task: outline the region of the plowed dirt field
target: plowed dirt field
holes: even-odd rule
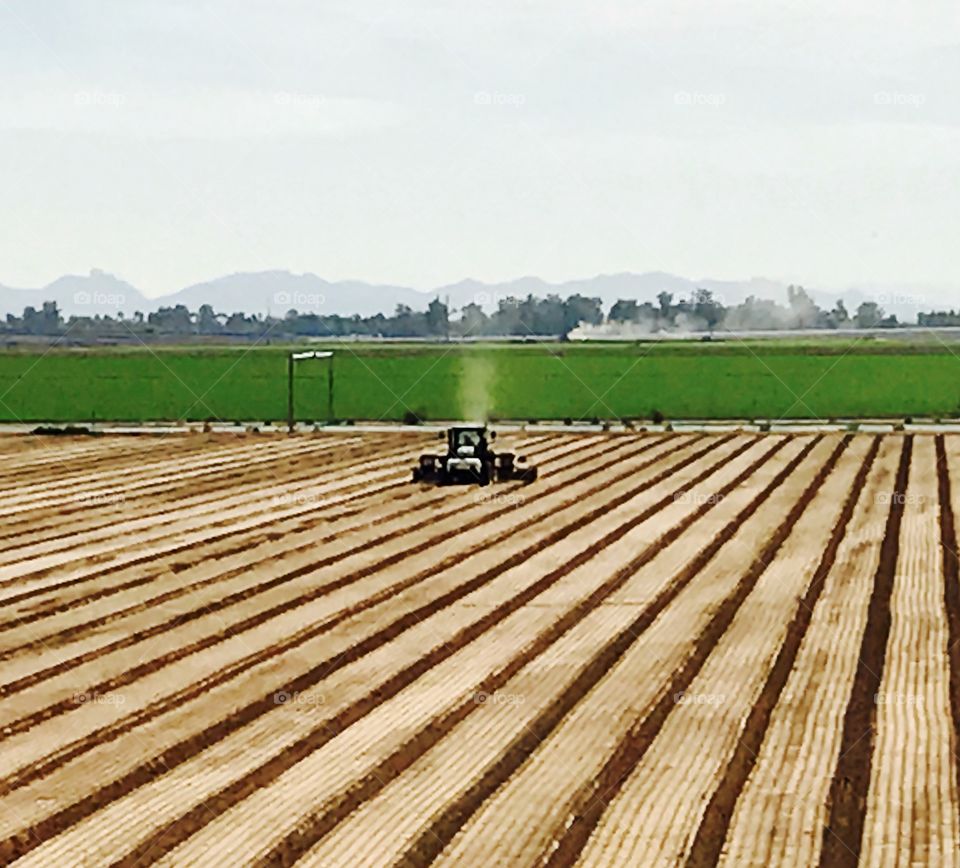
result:
[[[960,595],[955,517],[960,510],[960,438],[952,435],[514,433],[502,438],[541,469],[535,484],[432,488],[409,482],[416,455],[438,444],[429,434],[357,432],[349,434],[1,439],[0,455],[0,863],[23,865],[508,865],[871,866],[960,864]]]

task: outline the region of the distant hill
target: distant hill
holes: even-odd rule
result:
[[[150,300],[130,284],[96,268],[88,276],[66,275],[39,289],[15,289],[0,285],[0,313],[21,315],[24,308],[29,305],[39,309],[45,301],[55,301],[62,312],[68,316],[72,314],[115,314],[118,310],[132,316],[134,310],[151,311],[158,307],[157,300]]]
[[[88,275],[66,275],[39,289],[18,289],[0,285],[0,314],[20,314],[27,304],[39,308],[44,301],[56,301],[64,316],[122,313],[130,318],[137,310],[146,314],[164,306],[183,304],[194,311],[206,303],[220,313],[269,313],[279,317],[292,308],[302,312],[369,316],[378,313],[391,314],[399,303],[421,310],[437,295],[456,309],[475,302],[490,312],[502,298],[555,295],[565,298],[575,293],[601,298],[606,308],[620,298],[655,302],[658,292],[667,291],[677,297],[688,296],[698,287],[710,289],[725,306],[737,305],[749,296],[786,302],[786,284],[762,278],[728,281],[707,278],[696,280],[661,272],[610,274],[552,284],[533,275],[495,284],[468,279],[425,292],[402,286],[372,284],[359,281],[328,281],[312,273],[296,274],[282,270],[233,274],[186,287],[170,294],[149,298],[131,284],[97,268]],[[829,291],[807,286],[808,292],[821,307],[830,309],[840,297],[852,312],[863,300],[875,300],[903,321],[914,321],[917,311],[951,306],[909,290],[865,286],[841,291]]]
[[[202,304],[209,304],[219,312],[269,313],[282,316],[290,309],[306,312],[369,316],[379,313],[392,314],[397,304],[406,304],[418,309],[428,303],[432,295],[404,287],[373,285],[358,281],[329,282],[311,273],[297,275],[284,270],[252,273],[240,273],[193,285],[153,301],[164,305],[183,304],[194,311]]]

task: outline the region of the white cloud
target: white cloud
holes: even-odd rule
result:
[[[951,194],[960,178],[960,152],[953,144],[960,121],[960,9],[953,0],[769,0],[473,0],[328,0],[246,4],[215,0],[62,0],[58,3],[6,0],[0,4],[0,160],[5,197],[0,222],[0,282],[32,286],[100,264],[154,293],[235,270],[272,267],[425,286],[474,277],[497,279],[533,272],[553,280],[604,271],[661,269],[730,278],[762,273],[795,281],[834,284],[871,280],[960,283],[960,263],[952,253],[960,222]]]

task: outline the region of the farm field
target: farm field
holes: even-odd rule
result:
[[[438,444],[424,433],[346,433],[0,439],[0,865],[507,865],[870,866],[960,864],[960,593],[955,516],[960,509],[960,437],[952,435],[520,432],[502,437],[541,469],[533,485],[431,488],[408,481],[416,455]]]
[[[335,387],[331,415],[327,389],[328,363],[312,361],[297,365],[295,415],[300,421],[431,419],[649,419],[662,415],[669,419],[826,419],[844,417],[960,416],[960,353],[935,335],[922,343],[867,338],[810,341],[788,340],[610,344],[332,344]],[[0,352],[0,422],[183,421],[281,420],[286,418],[288,347],[181,347],[24,350]]]

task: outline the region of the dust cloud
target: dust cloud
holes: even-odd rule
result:
[[[488,422],[493,408],[493,398],[492,394],[495,374],[495,366],[493,360],[487,356],[465,355],[462,360],[460,382],[460,394],[459,398],[461,418],[466,421],[472,421],[484,423]]]

